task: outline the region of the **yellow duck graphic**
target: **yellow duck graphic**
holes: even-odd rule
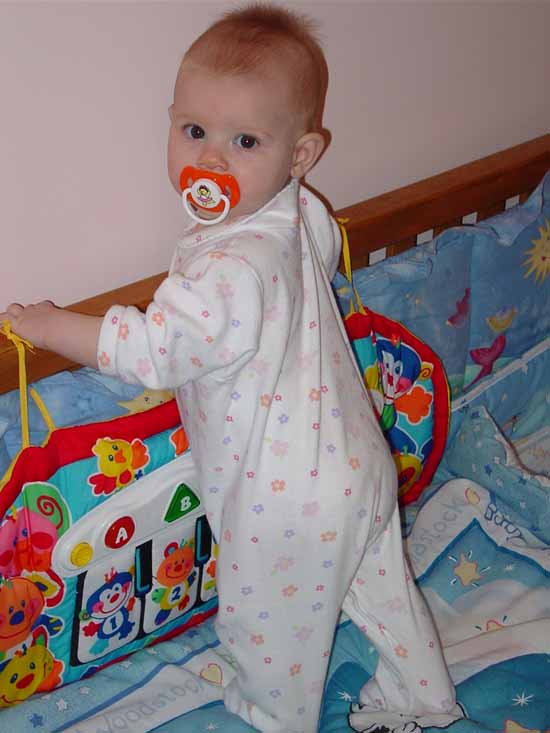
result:
[[[147,447],[142,441],[136,438],[131,443],[125,440],[106,437],[97,440],[91,451],[98,457],[98,466],[99,472],[89,477],[88,481],[93,487],[93,493],[97,495],[104,494],[110,494],[126,486],[141,475],[140,469],[149,462],[149,457]]]

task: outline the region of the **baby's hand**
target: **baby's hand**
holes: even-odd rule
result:
[[[30,342],[37,347],[55,352],[78,364],[97,368],[97,344],[103,317],[81,314],[57,307],[48,300],[37,304],[24,307],[18,304],[11,304],[4,313],[0,313],[0,326],[3,320],[9,321],[13,332]]]
[[[0,313],[0,327],[5,320],[10,323],[12,330],[21,337],[29,341],[34,345],[40,348],[47,348],[47,338],[48,330],[51,324],[53,314],[58,310],[54,304],[49,301],[43,301],[34,305],[29,305],[25,307],[16,303],[9,305],[5,313]]]

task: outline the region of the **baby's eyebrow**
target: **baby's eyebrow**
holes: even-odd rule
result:
[[[196,115],[189,112],[184,109],[180,109],[176,110],[174,106],[172,106],[172,112],[173,118],[175,122],[179,122],[183,121],[188,122],[193,122],[200,125],[200,120]]]

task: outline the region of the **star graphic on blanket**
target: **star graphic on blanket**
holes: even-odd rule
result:
[[[68,704],[65,699],[61,698],[56,702],[56,706],[59,711],[66,711],[68,708]]]
[[[44,724],[44,720],[43,716],[39,715],[35,712],[33,715],[28,718],[28,719],[31,724],[33,728],[38,728],[43,726]]]
[[[173,398],[173,393],[167,390],[156,390],[146,389],[139,395],[131,400],[118,402],[118,404],[127,409],[131,414],[143,411],[162,404]]]
[[[470,560],[462,553],[460,555],[460,560],[457,564],[453,572],[453,573],[460,581],[462,586],[465,587],[469,585],[477,585],[475,581],[480,580],[481,576],[478,572],[478,567],[477,563]]]
[[[340,699],[344,701],[349,702],[353,701],[353,696],[351,695],[346,691],[341,691],[337,693]]]
[[[220,727],[216,724],[214,723],[210,723],[206,726],[206,730],[211,731],[216,730]]]
[[[518,705],[522,707],[527,706],[532,699],[533,699],[534,695],[526,695],[524,691],[522,691],[521,695],[516,695],[513,699],[513,704]]]

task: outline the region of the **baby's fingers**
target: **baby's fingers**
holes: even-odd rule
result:
[[[4,320],[8,321],[13,331],[20,337],[28,340],[36,346],[45,348],[45,338],[49,324],[51,313],[57,310],[50,301],[43,301],[33,305],[23,306],[18,303],[13,303],[9,305],[5,313],[0,314],[0,323]]]
[[[2,328],[3,324],[7,321],[13,329],[24,310],[24,307],[17,303],[12,303],[7,307],[6,311],[0,314],[0,328]]]
[[[24,308],[21,304],[17,303],[13,303],[8,306],[6,313],[1,315],[16,318],[23,312]]]

